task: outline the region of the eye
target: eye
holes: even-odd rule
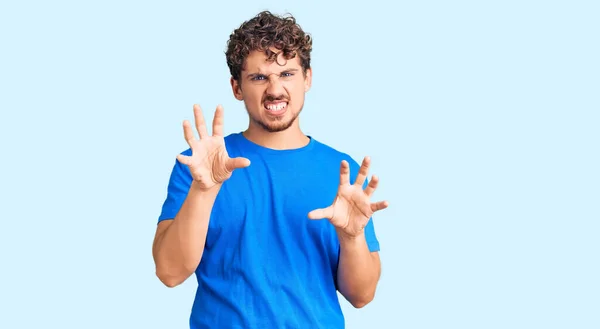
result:
[[[284,72],[280,74],[282,75],[280,76],[285,77],[290,77],[294,75],[292,72]]]
[[[257,75],[251,78],[253,79],[250,80],[257,81],[258,81],[266,79],[266,76],[262,75]]]

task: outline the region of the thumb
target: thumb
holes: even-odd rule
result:
[[[178,154],[176,158],[179,162],[185,165],[190,165],[190,157],[182,154]]]
[[[249,166],[250,164],[250,160],[246,158],[240,157],[236,157],[238,158],[229,158],[226,164],[226,166],[227,170],[232,171],[236,169],[244,168]]]
[[[333,216],[333,208],[330,206],[326,208],[317,209],[313,210],[308,213],[308,218],[311,219],[315,220],[327,218],[325,219],[331,219]]]

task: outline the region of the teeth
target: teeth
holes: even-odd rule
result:
[[[277,111],[282,109],[288,104],[286,103],[279,103],[277,104],[270,104],[266,106],[267,109],[273,111]]]

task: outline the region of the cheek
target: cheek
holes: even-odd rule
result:
[[[288,86],[287,91],[288,89],[288,94],[291,98],[292,100],[296,101],[300,100],[300,101],[304,99],[305,91],[305,87],[303,83],[295,83],[292,85]]]
[[[250,103],[257,104],[261,104],[262,102],[262,94],[258,93],[253,93],[253,94],[248,97],[248,99],[252,102]]]
[[[247,90],[244,94],[243,96],[246,103],[250,106],[259,106],[263,103],[262,102],[263,95],[260,90]]]

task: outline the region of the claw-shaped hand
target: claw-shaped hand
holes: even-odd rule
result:
[[[379,179],[374,174],[366,189],[363,190],[363,185],[368,174],[370,158],[365,156],[354,184],[350,184],[350,171],[348,162],[344,160],[341,164],[340,175],[340,183],[336,197],[332,205],[326,208],[318,209],[309,212],[308,217],[311,219],[321,219],[325,218],[329,220],[339,233],[343,233],[346,237],[356,237],[361,234],[374,212],[388,208],[388,201],[382,201],[373,203],[369,200],[377,187]]]
[[[195,182],[197,182],[199,187],[203,189],[209,189],[216,185],[220,184],[231,177],[233,171],[250,165],[250,161],[246,158],[240,157],[230,158],[226,149],[223,133],[223,108],[219,105],[215,111],[213,123],[213,136],[209,135],[203,115],[202,111],[199,105],[194,105],[194,115],[196,128],[200,139],[195,138],[190,122],[185,120],[183,124],[184,136],[192,151],[191,156],[180,154],[176,157],[178,161],[188,166]]]

